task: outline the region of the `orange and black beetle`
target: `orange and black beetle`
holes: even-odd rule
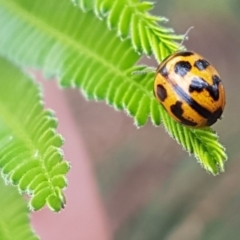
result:
[[[212,125],[221,117],[225,106],[225,91],[218,73],[214,67],[206,60],[201,56],[196,53],[188,51],[181,51],[173,54],[166,58],[159,66],[156,72],[154,84],[154,92],[155,96],[173,119],[186,126],[200,128]]]

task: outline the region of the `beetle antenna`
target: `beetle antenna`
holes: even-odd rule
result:
[[[195,27],[192,26],[190,27],[189,27],[184,35],[182,40],[180,44],[181,47],[186,39],[187,41],[188,39],[188,35],[190,31]]]

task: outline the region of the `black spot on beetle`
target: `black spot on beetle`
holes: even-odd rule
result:
[[[177,101],[175,104],[170,107],[172,113],[179,119],[182,124],[189,126],[196,126],[197,124],[197,123],[187,119],[182,116],[183,114],[182,103],[181,101]]]
[[[157,94],[159,98],[162,102],[167,98],[167,92],[163,85],[159,84],[158,86],[157,84]]]
[[[218,85],[221,81],[221,80],[217,75],[213,75],[212,77],[213,81],[213,85],[214,84]]]
[[[210,64],[209,62],[204,59],[200,59],[198,60],[194,63],[194,65],[197,69],[198,67],[198,70],[202,71],[206,69]]]
[[[173,56],[176,56],[174,57],[181,56],[185,57],[194,55],[194,53],[189,51],[184,51],[177,53]]]
[[[220,106],[218,109],[211,114],[207,120],[207,126],[210,126],[214,124],[221,116],[223,112],[222,108]]]
[[[183,77],[190,71],[192,67],[190,63],[187,61],[180,61],[176,63],[174,69],[175,73],[181,76],[182,77]]]
[[[216,110],[217,111],[212,112],[207,109],[201,105],[196,101],[187,93],[181,88],[177,85],[175,85],[174,88],[175,91],[180,98],[185,102],[194,110],[200,115],[206,119],[207,119],[207,125],[209,126],[215,123],[221,116],[223,111],[221,107]],[[189,121],[188,119],[182,118],[183,111],[181,105],[182,107],[182,102],[178,101],[176,104],[171,106],[171,110],[174,115],[179,119],[180,119],[183,124],[190,126],[194,126],[195,125],[191,125],[186,122],[184,122],[185,120]],[[190,121],[190,122],[194,123],[191,121]],[[213,86],[208,86],[211,87]]]
[[[208,88],[208,83],[206,81],[199,77],[194,77],[191,82],[190,86],[189,87],[189,91],[190,93],[195,91],[199,93],[200,92],[207,88]]]
[[[201,105],[196,101],[187,93],[178,85],[174,85],[174,89],[178,96],[182,99],[194,110],[200,115],[205,118],[208,119],[208,118],[212,113],[207,109]]]
[[[203,91],[205,88],[208,91],[210,96],[216,101],[219,99],[219,91],[218,86],[221,80],[220,79],[218,76],[214,75],[213,78],[213,85],[209,85],[205,80],[199,77],[195,77],[193,78],[189,87],[189,91],[190,93],[195,91],[199,93]]]
[[[216,101],[218,101],[219,97],[219,86],[218,88],[219,83],[218,81],[218,83],[214,83],[213,85],[208,87],[207,90],[212,98]]]
[[[168,76],[168,72],[166,66],[166,65],[165,63],[163,67],[161,67],[161,70],[160,68],[159,72],[162,76],[166,78]]]

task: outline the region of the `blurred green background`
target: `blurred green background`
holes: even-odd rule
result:
[[[239,74],[240,52],[239,48],[240,40],[240,0],[221,0],[217,1],[201,0],[168,0],[166,1],[157,1],[155,5],[154,14],[167,17],[170,21],[167,25],[175,29],[176,33],[184,34],[189,27],[195,26],[189,35],[189,40],[184,43],[188,50],[192,50],[206,57],[216,68],[220,74],[226,89],[227,102],[223,120],[218,122],[213,128],[219,133],[220,140],[227,149],[229,159],[226,163],[226,171],[215,178],[203,169],[194,157],[190,156],[172,139],[168,135],[162,127],[156,128],[150,122],[144,127],[138,130],[134,125],[132,119],[122,112],[118,112],[104,103],[88,102],[77,91],[67,90],[69,104],[78,122],[79,132],[82,136],[96,172],[96,176],[112,229],[117,240],[196,240],[235,240],[240,239],[240,113],[240,96],[239,91],[240,87]],[[156,61],[146,61],[153,66],[157,66]]]

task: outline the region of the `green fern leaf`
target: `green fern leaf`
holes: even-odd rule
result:
[[[153,2],[142,2],[138,0],[123,0],[119,1],[103,0],[90,1],[84,0],[72,0],[75,5],[79,5],[81,9],[85,11],[87,9],[90,10],[94,9],[96,16],[101,19],[105,19],[109,28],[112,29],[116,28],[119,37],[123,39],[128,37],[132,40],[132,44],[136,52],[140,54],[144,53],[150,56],[153,53],[158,62],[162,60],[171,53],[183,48],[183,47],[173,40],[182,40],[184,35],[175,35],[172,29],[167,28],[159,25],[159,22],[165,22],[168,20],[163,17],[153,16],[147,12],[153,8]],[[160,45],[164,45],[165,52],[159,51]]]
[[[142,74],[133,74],[134,72],[147,70],[142,66],[133,67],[139,57],[131,47],[131,42],[134,42],[135,46],[140,51],[143,47],[147,52],[151,50],[160,58],[166,57],[177,45],[169,37],[170,30],[160,29],[153,24],[158,20],[153,16],[145,14],[150,22],[149,29],[144,26],[141,19],[137,21],[138,14],[131,14],[131,20],[135,18],[133,25],[143,28],[137,33],[143,40],[139,46],[139,39],[120,41],[115,32],[107,30],[104,22],[96,19],[92,12],[82,13],[65,0],[51,4],[45,0],[33,3],[29,0],[8,1],[0,0],[0,34],[5,37],[0,39],[0,53],[22,66],[34,66],[42,69],[46,75],[57,75],[62,86],[69,87],[79,87],[88,99],[105,100],[117,109],[123,109],[133,117],[137,126],[144,126],[149,116],[155,125],[163,123],[169,134],[179,142],[183,147],[196,156],[204,167],[214,175],[223,170],[223,162],[227,159],[224,149],[218,142],[217,136],[211,129],[197,130],[184,127],[172,120],[162,107],[157,102],[152,93],[154,73]],[[101,1],[97,0],[94,6],[87,1],[82,1],[81,4],[85,10],[93,9],[95,13],[103,18],[109,16],[110,8],[115,1],[105,0]],[[125,4],[119,16],[120,19],[127,6],[132,9],[137,1],[133,1],[133,6]],[[147,9],[151,6],[144,5],[139,9]],[[125,22],[121,28],[127,33]],[[111,26],[115,27],[115,20],[111,20]],[[159,33],[162,39],[159,43]],[[168,36],[163,38],[161,34]]]
[[[0,215],[0,239],[3,240],[24,239],[25,240],[35,240],[40,239],[36,236],[35,236],[30,227],[29,214],[26,203],[23,199],[18,193],[12,186],[6,186],[1,178],[0,180],[0,190],[1,194],[0,203],[1,214]]]
[[[56,134],[56,129],[57,123],[51,112],[44,110],[37,85],[9,63],[0,57],[0,73],[1,71],[0,85],[0,166],[2,174],[6,181],[18,186],[20,192],[28,192],[32,197],[30,201],[30,208],[36,210],[41,208],[46,204],[55,211],[59,211],[64,206],[64,197],[61,190],[66,187],[66,180],[64,176],[68,171],[69,167],[67,162],[62,161],[63,156],[59,148],[62,146],[63,141],[60,135]]]

